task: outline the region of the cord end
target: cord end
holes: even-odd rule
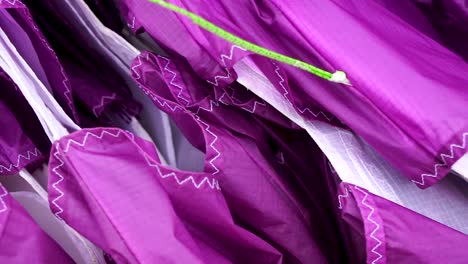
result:
[[[350,81],[347,79],[346,74],[345,72],[341,71],[336,71],[336,72],[332,74],[331,78],[328,80],[337,83],[339,83],[347,85],[351,85]]]

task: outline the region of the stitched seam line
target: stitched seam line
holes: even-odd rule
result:
[[[222,54],[220,55],[221,61],[227,73],[226,75],[217,75],[214,77],[214,81],[211,81],[207,80],[207,82],[216,86],[219,86],[218,79],[228,79],[231,77],[231,73],[228,67],[227,66],[225,59],[226,58],[231,61],[232,61],[234,53],[234,49],[236,48],[245,51],[247,50],[237,45],[232,45],[230,49],[230,55],[228,56],[225,55],[227,54]]]
[[[41,154],[39,150],[40,149],[34,148],[34,151],[27,150],[26,155],[20,154],[18,155],[16,163],[12,163],[7,167],[3,166],[5,165],[0,165],[0,173],[3,173],[4,170],[6,170],[9,172],[14,168],[18,168],[22,165],[21,160],[30,161],[31,161],[32,157],[37,157]]]
[[[39,29],[34,22],[32,16],[28,13],[30,12],[25,12],[31,25],[39,38],[45,47],[50,51],[54,58],[57,64],[60,69],[63,79],[62,83],[65,88],[66,91],[64,93],[65,98],[75,120],[78,121],[78,115],[75,110],[74,108],[73,101],[71,94],[72,93],[71,88],[69,84],[69,80],[66,74],[64,69],[60,63],[60,62],[55,52],[50,46],[47,41],[42,34]]]
[[[426,177],[437,178],[439,171],[439,167],[444,167],[448,166],[448,164],[445,158],[453,159],[455,157],[454,148],[458,148],[462,150],[466,148],[466,137],[468,136],[468,132],[466,132],[462,134],[462,143],[461,145],[457,145],[454,143],[450,145],[450,155],[443,153],[440,154],[442,161],[441,163],[436,163],[434,166],[434,171],[432,174],[426,173],[421,174],[421,180],[419,181],[413,180],[411,181],[419,185],[424,186],[426,185],[425,179]]]
[[[174,86],[180,89],[177,95],[177,97],[185,101],[186,102],[185,106],[187,106],[190,104],[190,100],[187,99],[181,96],[182,93],[184,89],[183,86],[181,86],[175,83],[174,82],[177,76],[177,73],[173,71],[168,68],[171,62],[172,61],[168,58],[164,57],[160,55],[157,55],[157,57],[162,59],[166,60],[166,65],[164,66],[164,70],[173,75],[173,76],[169,83],[170,83],[170,85]]]
[[[210,126],[205,122],[201,120],[201,119],[198,115],[200,110],[204,110],[208,112],[213,112],[213,105],[218,106],[220,105],[216,102],[212,100],[209,101],[210,106],[210,110],[200,106],[195,113],[183,108],[178,105],[171,107],[166,101],[162,102],[148,89],[144,88],[139,84],[138,84],[144,91],[148,96],[159,103],[162,107],[166,106],[173,112],[178,109],[182,111],[193,115],[199,123],[204,125],[207,128],[203,129],[208,133],[213,136],[214,139],[208,145],[217,153],[214,158],[208,161],[214,170],[212,175],[216,175],[220,171],[214,163],[214,161],[220,157],[221,153],[213,146],[218,139],[217,135],[210,130]],[[141,75],[135,70],[142,65],[141,56],[144,54],[140,54],[137,58],[138,58],[138,64],[134,65],[131,69],[136,75],[135,79],[137,80],[141,79]],[[207,138],[205,137],[205,141],[208,142]],[[149,52],[147,55],[147,60],[148,58]]]
[[[378,262],[379,260],[383,258],[383,255],[378,252],[377,249],[383,244],[375,235],[376,232],[380,229],[380,225],[374,220],[371,218],[375,211],[375,207],[374,209],[370,204],[366,203],[366,200],[369,194],[367,192],[356,186],[354,186],[356,190],[360,191],[364,196],[362,200],[361,199],[361,204],[362,204],[371,210],[366,219],[370,222],[375,225],[375,229],[371,232],[369,236],[377,242],[377,243],[371,250],[376,256],[374,260],[370,263],[374,264]]]
[[[111,101],[115,99],[116,97],[116,93],[114,93],[110,96],[105,95],[101,97],[101,100],[99,105],[94,106],[92,110],[96,117],[97,115],[98,117],[97,110],[103,108],[106,100],[109,101]]]
[[[328,121],[330,121],[334,119],[334,116],[329,117],[324,113],[321,111],[320,111],[317,113],[315,113],[308,108],[304,108],[302,111],[299,107],[293,105],[291,101],[287,98],[287,96],[289,93],[284,85],[285,81],[285,79],[279,72],[280,68],[277,63],[272,62],[272,63],[275,67],[275,71],[276,75],[280,78],[279,84],[282,88],[284,90],[284,94],[283,95],[286,100],[291,106],[295,108],[302,114],[304,114],[306,111],[311,113],[314,117],[318,118],[319,115],[323,115]]]

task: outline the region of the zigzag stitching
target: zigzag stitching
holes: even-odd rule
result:
[[[56,150],[54,154],[55,158],[61,162],[51,170],[60,178],[51,185],[60,195],[50,202],[57,207],[58,211],[54,213],[57,218],[63,220],[60,216],[64,210],[57,202],[64,196],[64,192],[57,186],[64,180],[63,174],[62,176],[57,170],[62,167],[65,163],[60,157],[59,148],[60,150],[60,144],[56,144]],[[70,147],[71,143],[82,147],[86,144],[87,140],[90,135],[98,139],[102,139],[105,133],[114,137],[118,137],[122,133],[128,133],[118,130],[116,134],[111,133],[106,130],[103,130],[100,136],[96,135],[91,132],[87,132],[84,138],[82,144],[72,139],[69,139],[63,152],[64,153],[68,152]]]
[[[28,150],[26,153],[27,155],[20,154],[18,155],[16,163],[11,163],[8,167],[8,168],[2,165],[0,165],[0,173],[1,173],[5,170],[7,170],[9,173],[13,168],[13,167],[17,168],[20,166],[21,160],[21,159],[28,160],[32,160],[30,159],[34,156],[37,157],[40,153],[39,149],[35,148],[34,147],[34,151],[32,151]]]
[[[1,191],[2,189],[2,194],[0,194],[0,203],[2,204],[2,208],[0,209],[0,213],[2,213],[6,211],[7,211],[8,208],[4,200],[2,200],[4,199],[2,198],[9,194],[8,193],[7,191],[1,183],[0,186]]]
[[[40,31],[37,27],[35,23],[30,15],[28,15],[28,18],[31,24],[45,47],[50,50],[54,57],[58,66],[59,66],[63,79],[62,83],[64,86],[66,91],[64,93],[65,97],[67,101],[67,104],[72,112],[72,114],[75,120],[79,120],[78,115],[75,110],[73,106],[73,103],[71,95],[72,92],[70,86],[66,84],[70,82],[55,52],[50,46],[47,41],[42,35]]]
[[[174,83],[176,76],[177,78],[177,73],[169,69],[168,67],[171,61],[170,59],[159,55],[156,56],[167,61],[166,65],[164,66],[164,70],[165,70],[173,75],[172,80],[171,78],[170,84],[180,89],[177,95],[177,97],[185,101],[187,107],[190,103],[190,101],[185,98],[182,97],[181,94],[182,93],[184,88],[181,86],[175,83]]]
[[[225,92],[220,96],[221,97],[217,100],[220,102],[224,104],[225,105],[230,105],[227,103],[222,101],[222,100],[224,97],[225,96],[228,94]]]
[[[423,186],[426,184],[425,181],[425,177],[429,177],[436,178],[438,174],[438,169],[439,167],[443,167],[448,165],[445,158],[448,158],[453,159],[455,154],[454,155],[454,150],[455,148],[464,149],[466,148],[466,137],[468,133],[464,132],[462,135],[463,140],[461,145],[451,144],[450,147],[450,155],[442,153],[440,156],[442,160],[442,163],[435,164],[434,167],[434,174],[421,174],[421,181],[411,180],[415,183]]]
[[[364,201],[368,198],[368,193],[362,190],[358,187],[354,186],[356,190],[357,190],[364,194],[364,197],[361,202],[364,206],[368,207],[371,211],[367,217],[367,220],[374,224],[377,227],[371,232],[370,237],[377,241],[377,245],[372,248],[371,251],[372,252],[377,255],[377,259],[376,257],[371,263],[373,264],[375,263],[383,257],[378,251],[377,253],[377,249],[382,243],[378,238],[373,235],[379,230],[380,226],[378,223],[371,219],[371,217],[373,214],[375,210],[375,209]]]
[[[342,209],[342,199],[349,197],[349,192],[347,187],[343,188],[345,189],[345,194],[343,195],[339,194],[338,196],[338,200],[339,204],[338,209]]]
[[[138,62],[138,64],[135,64],[135,65],[131,67],[131,69],[136,75],[135,79],[137,80],[141,79],[141,78],[140,74],[136,71],[136,68],[140,67],[141,65],[142,67],[142,63],[141,58],[142,54],[140,54],[137,56]]]
[[[149,166],[156,168],[161,178],[165,179],[171,177],[175,180],[177,184],[182,185],[188,182],[191,182],[194,186],[194,187],[198,189],[202,187],[206,183],[211,189],[215,189],[220,190],[219,182],[215,179],[210,180],[206,177],[202,178],[204,179],[198,183],[196,181],[193,177],[194,176],[190,176],[182,180],[179,179],[179,178],[175,172],[171,172],[166,174],[163,174],[161,170],[157,164],[151,163],[151,160],[149,160],[147,155],[145,154],[144,156],[146,161]]]
[[[266,106],[266,103],[263,99],[262,102],[258,101],[255,101],[252,109],[249,109],[245,107],[241,107],[241,109],[245,110],[251,113],[254,113],[256,109],[258,103],[258,105]],[[232,94],[230,96],[231,99],[235,101],[239,104],[242,104],[242,102],[238,99],[234,97],[236,90],[229,86],[227,86],[232,92]],[[219,101],[224,104],[226,104],[223,102],[219,100],[227,93],[225,92],[220,98],[218,101]]]
[[[207,82],[216,86],[219,86],[218,79],[227,79],[231,77],[231,75],[230,71],[227,67],[227,65],[225,59],[226,57],[228,60],[232,60],[233,59],[234,49],[237,48],[241,50],[246,51],[246,49],[236,45],[232,45],[230,51],[230,55],[228,56],[224,55],[226,54],[221,54],[221,61],[227,73],[228,74],[224,76],[222,75],[218,75],[214,77],[214,82],[208,80]]]
[[[279,66],[275,63],[272,64],[276,67],[275,70],[276,75],[280,78],[279,84],[282,88],[284,90],[284,94],[283,95],[288,103],[291,105],[293,105],[287,97],[287,96],[289,93],[284,85],[285,80],[281,75],[279,72],[280,69]],[[330,117],[329,117],[324,113],[321,111],[320,111],[317,113],[315,113],[308,108],[306,108],[302,110],[300,108],[296,107],[297,110],[303,114],[307,111],[311,113],[314,117],[318,118],[319,115],[323,115],[328,121],[330,121],[334,119],[334,116]]]
[[[57,144],[56,147],[56,152],[53,154],[56,159],[60,161],[60,164],[54,167],[52,170],[59,178],[57,181],[52,184],[52,187],[60,194],[56,198],[51,201],[52,205],[53,203],[58,210],[58,211],[53,214],[59,219],[63,221],[63,220],[60,216],[60,214],[64,212],[63,208],[56,202],[59,200],[64,196],[64,193],[57,185],[64,180],[64,178],[57,170],[65,164],[63,160],[60,158],[59,149],[59,144]]]
[[[208,145],[217,153],[215,157],[208,161],[215,171],[211,174],[214,175],[218,174],[220,170],[214,165],[214,161],[222,155],[214,146],[214,144],[218,139],[217,135],[212,132],[209,125],[200,119],[198,114],[202,109],[209,112],[213,112],[213,105],[218,106],[220,105],[216,102],[210,99],[210,109],[207,109],[200,106],[194,115],[197,120],[202,124],[206,126],[205,131],[212,135],[215,139]],[[147,89],[142,87],[138,84],[140,88],[142,88],[146,95],[150,96],[154,100],[158,102],[162,107],[167,106],[173,113],[177,109],[181,109],[179,110],[186,112],[190,112],[177,104],[173,109],[166,101],[162,102]],[[141,77],[135,69],[142,65],[141,58],[141,53],[138,57],[139,63],[131,68],[135,73],[138,77],[135,79],[140,79]]]
[[[210,112],[214,111],[213,110],[213,105],[218,106],[220,105],[216,102],[212,100],[210,100],[210,109],[207,109],[200,106],[197,111],[194,115],[198,121],[202,124],[206,126],[205,131],[212,135],[214,138],[212,142],[208,145],[217,153],[215,157],[214,157],[209,161],[210,165],[216,170],[211,174],[214,175],[218,174],[220,170],[214,165],[214,161],[219,158],[221,154],[214,146],[215,143],[218,139],[217,135],[210,130],[210,126],[208,124],[201,120],[201,119],[198,115],[199,111],[203,109],[204,110]]]
[[[101,97],[101,101],[100,104],[94,107],[93,108],[93,114],[94,112],[95,116],[98,116],[97,112],[96,111],[96,110],[101,108],[104,107],[104,102],[107,98],[110,101],[115,99],[116,97],[116,93],[114,93],[110,96],[106,96],[106,95]]]
[[[132,24],[128,23],[127,24],[130,28],[134,29],[135,27],[135,23],[136,17],[133,17],[132,22]]]
[[[23,6],[25,6],[24,3],[23,3],[19,0],[12,0],[12,3],[11,0],[4,0],[11,5],[15,5],[17,2]]]
[[[253,108],[251,110],[247,108],[243,107],[240,107],[243,109],[251,113],[254,113],[256,109],[257,105],[267,106],[265,105],[267,104],[263,101],[264,102],[255,101],[254,104]]]

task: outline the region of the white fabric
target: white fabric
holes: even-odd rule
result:
[[[72,131],[80,129],[67,115],[49,92],[17,51],[1,28],[0,29],[0,66],[10,77],[17,85],[33,109],[52,143],[70,132],[63,126],[66,125]],[[81,262],[84,263],[97,263],[102,264],[106,263],[104,259],[101,251],[71,228],[67,226],[66,228],[74,240],[79,241],[80,250],[87,253],[91,262]],[[31,183],[31,178],[22,171],[22,175],[27,182]],[[31,186],[34,190],[39,188],[38,184],[33,183]],[[61,225],[66,225],[63,221]]]
[[[2,29],[0,27],[0,48],[1,56],[0,65],[3,69],[17,85],[37,115],[52,142],[68,134],[67,130],[62,124],[67,126],[72,129],[76,130],[80,129],[66,114],[50,93],[17,51]]]
[[[308,121],[298,114],[290,103],[286,101],[281,93],[274,87],[253,62],[246,58],[233,66],[238,76],[238,81],[250,90],[307,131],[329,159],[334,169],[342,180],[365,188],[371,192],[462,232],[468,235],[468,205],[468,184],[459,184],[464,182],[451,176],[437,184],[425,190],[421,190],[403,176],[377,153],[364,141],[350,131],[317,121]]]
[[[143,109],[140,115],[140,121],[147,132],[151,135],[151,139],[155,144],[163,159],[167,161],[168,165],[175,167],[177,166],[176,157],[173,141],[170,121],[167,115],[156,107],[150,99],[144,94],[131,77],[131,65],[133,60],[138,56],[140,52],[123,38],[108,28],[104,26],[89,8],[84,1],[80,0],[54,0],[57,8],[80,30],[81,36],[85,38],[88,44],[93,46],[102,54],[104,59],[116,70],[125,81],[127,85],[131,90],[135,99],[143,105]]]
[[[95,252],[87,250],[92,250],[92,247],[89,247],[90,244],[87,240],[77,237],[71,229],[52,214],[48,206],[47,200],[42,199],[40,196],[32,192],[24,191],[19,192],[11,192],[11,194],[26,210],[43,230],[62,247],[65,252],[78,264],[100,263],[104,264],[105,260]],[[26,254],[28,252],[21,252]],[[84,244],[88,247],[83,246]]]

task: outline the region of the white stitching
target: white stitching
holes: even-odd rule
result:
[[[101,97],[101,102],[100,104],[95,106],[94,108],[93,106],[93,113],[96,115],[94,116],[98,116],[97,111],[97,109],[99,109],[103,107],[105,102],[104,102],[106,99],[110,101],[114,100],[116,97],[116,93],[114,93],[110,96],[106,96],[106,95]]]
[[[207,109],[200,106],[197,111],[194,115],[198,121],[202,124],[206,126],[205,131],[212,135],[214,138],[212,142],[208,145],[217,153],[215,157],[210,160],[209,162],[211,165],[215,170],[212,174],[213,175],[218,174],[220,170],[215,166],[213,162],[221,156],[221,153],[213,146],[214,144],[218,139],[217,135],[210,130],[210,126],[208,124],[201,120],[201,119],[198,115],[199,111],[202,109],[206,111],[211,112],[213,111],[213,105],[218,106],[220,105],[216,102],[212,100],[210,100],[210,109]]]
[[[133,17],[132,22],[132,24],[128,23],[127,24],[131,29],[135,29],[135,23],[136,17]]]
[[[372,252],[378,256],[371,262],[373,264],[380,260],[380,259],[384,257],[378,252],[377,253],[377,249],[382,243],[378,238],[373,235],[379,230],[380,226],[377,222],[371,219],[371,217],[374,213],[375,209],[367,203],[364,201],[368,198],[368,193],[356,186],[354,186],[356,190],[357,190],[364,194],[364,196],[361,202],[364,206],[368,207],[371,211],[367,216],[367,220],[368,220],[376,226],[376,228],[370,233],[370,237],[377,241],[377,245],[376,245],[371,249],[371,253]]]
[[[141,58],[142,54],[139,54],[137,57],[138,60],[138,64],[133,65],[131,68],[131,69],[136,75],[135,79],[137,80],[141,79],[141,78],[140,74],[136,71],[136,68],[140,67],[141,65],[142,67],[142,63]]]
[[[58,209],[59,210],[53,214],[59,219],[63,221],[63,220],[59,215],[64,212],[63,208],[56,202],[59,200],[64,196],[64,192],[62,192],[60,188],[57,187],[58,184],[64,180],[64,178],[61,174],[57,172],[57,169],[63,166],[64,165],[64,161],[60,158],[59,149],[59,144],[57,144],[56,147],[56,152],[53,154],[55,158],[59,161],[60,161],[60,164],[53,168],[52,170],[59,178],[57,181],[52,184],[52,186],[60,195],[51,201],[51,203],[55,205]]]
[[[218,101],[224,104],[225,105],[229,105],[229,104],[221,100],[224,98],[225,95],[226,97],[227,93],[225,92],[219,97]]]
[[[438,174],[438,169],[439,167],[443,167],[448,165],[445,159],[447,157],[451,159],[453,159],[455,154],[454,153],[454,148],[465,149],[466,147],[466,137],[468,133],[463,133],[462,136],[463,140],[461,145],[451,144],[450,147],[450,155],[442,153],[440,156],[442,160],[442,163],[435,164],[434,167],[434,174],[421,174],[421,181],[411,180],[415,183],[422,186],[426,185],[425,181],[425,177],[428,177],[437,178]]]
[[[51,170],[60,178],[56,182],[52,184],[52,187],[58,191],[60,195],[51,201],[59,210],[55,213],[54,213],[57,218],[63,220],[59,215],[65,210],[56,202],[61,199],[64,195],[64,193],[57,185],[65,179],[57,170],[66,163],[60,157],[59,148],[60,150],[60,143],[57,143],[55,153],[53,154],[56,159],[61,162]],[[115,135],[111,133],[106,130],[103,130],[100,136],[96,135],[91,132],[87,132],[84,138],[82,144],[72,139],[69,139],[63,152],[64,153],[68,152],[70,147],[71,143],[82,147],[86,144],[89,134],[101,140],[105,133],[114,137],[118,137],[122,132],[127,133],[119,129]]]
[[[173,82],[177,76],[177,73],[169,69],[168,68],[169,65],[171,61],[170,59],[159,55],[156,56],[167,61],[166,65],[164,66],[164,70],[165,70],[173,75],[172,79],[170,80],[170,84],[180,89],[177,95],[177,97],[185,101],[187,107],[190,103],[190,101],[188,99],[181,97],[181,93],[182,93],[184,88],[181,86]]]
[[[65,210],[58,204],[58,200],[59,200],[66,194],[57,186],[64,180],[64,176],[59,173],[58,171],[61,167],[65,165],[65,161],[60,158],[60,142],[56,146],[56,150],[54,154],[55,157],[60,163],[51,170],[60,178],[51,185],[60,195],[51,201],[59,210],[53,214],[59,219],[63,220],[60,216]],[[198,190],[204,183],[208,184],[210,188],[220,190],[219,184],[217,180],[213,178],[212,182],[206,176],[200,183],[196,183],[192,176],[189,177],[183,180],[179,179],[174,172],[167,174],[163,174],[158,167],[151,163],[148,159],[147,154],[144,154],[145,159],[149,166],[156,167],[161,177],[163,178],[173,177],[179,185],[181,185],[187,182],[191,182]],[[105,134],[117,138],[122,134],[126,134],[131,136],[132,142],[134,139],[134,135],[128,132],[121,130],[117,130],[117,133],[113,134],[107,130],[101,130],[100,136],[89,131],[86,133],[81,143],[69,138],[67,142],[65,148],[63,151],[64,154],[68,152],[72,143],[83,148],[86,144],[90,135],[101,141]]]
[[[7,196],[8,194],[7,190],[6,190],[2,184],[0,184],[0,188],[2,191],[2,193],[0,195],[0,203],[1,203],[3,207],[0,209],[0,213],[2,213],[8,210],[8,208],[4,200],[3,201],[3,197]]]
[[[291,105],[293,105],[287,97],[287,96],[289,93],[284,85],[285,80],[281,75],[279,72],[280,68],[276,63],[272,62],[272,64],[276,67],[275,70],[276,75],[280,78],[279,85],[283,88],[284,92],[283,96],[284,96],[287,102]],[[319,115],[323,115],[328,121],[330,121],[334,119],[334,116],[329,117],[324,113],[321,111],[320,111],[317,113],[315,113],[308,108],[306,108],[302,110],[300,108],[296,107],[297,110],[302,114],[307,111],[311,113],[314,117],[318,118]]]
[[[42,35],[42,34],[39,29],[36,25],[31,15],[27,14],[28,19],[30,23],[45,47],[51,51],[51,53],[55,59],[58,66],[59,66],[63,79],[62,83],[64,86],[66,91],[64,93],[68,105],[70,109],[75,120],[78,121],[78,115],[75,110],[73,104],[73,100],[71,96],[72,93],[71,88],[69,85],[69,80],[66,74],[64,69],[60,63],[60,62],[55,52],[50,46],[47,41]]]
[[[254,113],[256,109],[257,105],[261,105],[266,107],[266,103],[263,99],[262,102],[258,101],[255,101],[253,104],[253,108],[251,109],[249,109],[245,107],[241,107],[241,109],[245,110],[251,113]],[[236,90],[229,86],[227,86],[232,92],[232,93],[230,96],[231,99],[235,101],[239,104],[243,104],[240,100],[234,97]],[[220,100],[223,96],[227,94],[225,91],[222,96],[217,100],[226,105],[228,105]]]
[[[245,107],[240,107],[243,109],[251,113],[254,113],[256,109],[256,106],[259,105],[266,106],[266,103],[264,101],[260,103],[259,101],[255,101],[252,110],[249,109]]]
[[[14,5],[18,2],[21,6],[25,6],[24,3],[23,3],[19,0],[12,0],[14,2],[10,2],[12,1],[10,0],[4,0],[11,5]],[[1,4],[1,0],[0,2]]]
[[[210,109],[203,108],[202,106],[199,107],[196,113],[191,112],[187,110],[176,104],[173,108],[169,105],[166,101],[162,102],[147,89],[142,87],[138,84],[140,88],[142,88],[146,95],[150,96],[154,100],[158,102],[162,107],[167,106],[173,113],[176,109],[193,114],[197,120],[202,124],[206,126],[205,131],[212,135],[214,138],[212,142],[208,145],[217,153],[215,157],[208,161],[215,171],[211,175],[216,175],[221,171],[214,165],[214,161],[219,158],[222,154],[213,146],[218,139],[217,135],[210,130],[210,126],[206,123],[202,121],[198,114],[202,109],[208,112],[213,112],[213,105],[218,106],[220,105],[216,102],[210,99]],[[141,53],[138,57],[139,64],[135,65],[132,68],[133,72],[138,76],[134,79],[140,79],[141,77],[135,69],[142,65],[141,57]]]
[[[34,156],[36,157],[41,154],[39,150],[40,149],[35,148],[34,151],[32,151],[28,150],[26,153],[27,155],[20,154],[18,155],[16,163],[11,163],[8,167],[8,168],[2,165],[0,165],[0,173],[3,173],[4,170],[7,170],[9,173],[13,168],[17,168],[20,166],[21,160],[21,159],[28,160],[32,160],[30,159]]]
[[[339,204],[338,209],[342,209],[342,199],[349,197],[349,191],[347,187],[343,188],[345,189],[345,194],[343,195],[339,194],[338,196],[338,200]]]
[[[148,156],[148,155],[144,154],[145,159],[149,166],[156,168],[160,176],[160,177],[164,179],[169,177],[173,177],[177,184],[182,185],[186,183],[187,182],[191,182],[194,186],[194,187],[198,189],[202,187],[205,183],[208,184],[209,188],[214,189],[220,190],[219,182],[215,179],[210,180],[208,177],[203,177],[203,178],[198,184],[193,177],[194,176],[190,176],[182,180],[179,179],[175,173],[176,172],[172,172],[165,174],[163,174],[161,170],[157,164],[153,163],[151,163],[151,161]]]
[[[216,86],[219,86],[218,79],[227,79],[231,77],[231,73],[227,66],[225,59],[226,57],[228,60],[232,60],[233,59],[234,49],[236,48],[245,51],[247,50],[237,45],[232,45],[230,49],[230,55],[228,56],[224,55],[226,54],[221,54],[220,59],[221,57],[221,61],[227,73],[228,74],[224,76],[222,75],[218,75],[214,77],[214,81],[211,81],[207,80],[207,82]]]

